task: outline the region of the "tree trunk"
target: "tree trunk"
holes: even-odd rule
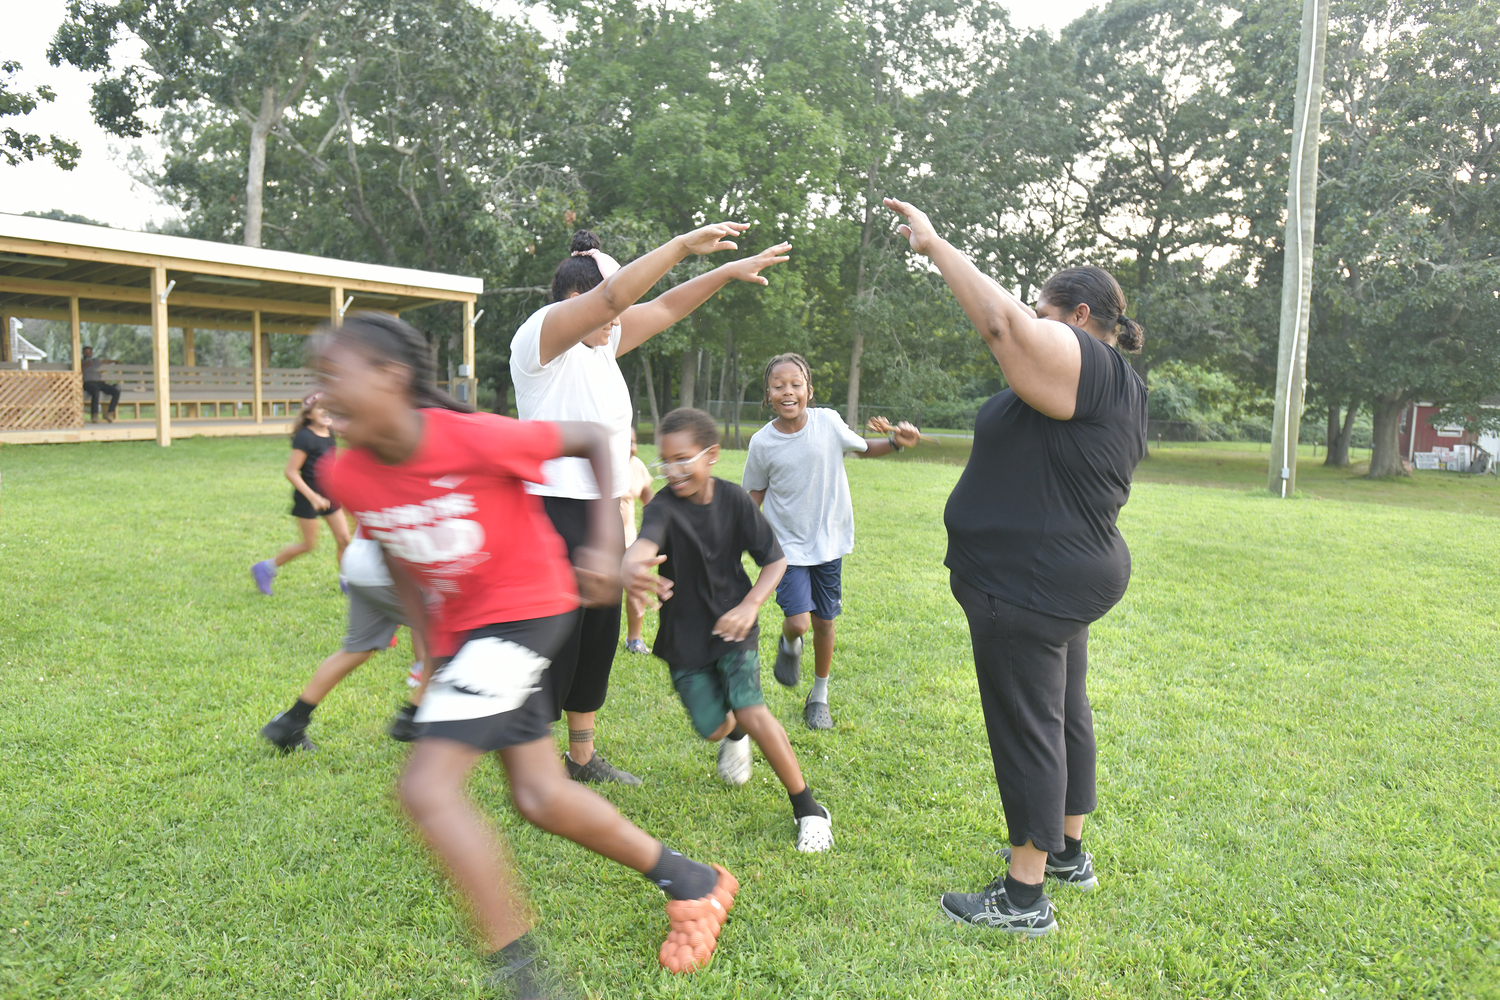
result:
[[[685,408],[694,407],[697,372],[699,361],[699,351],[695,349],[684,350],[681,361],[681,370],[679,388],[679,406]]]
[[[1373,449],[1368,477],[1373,479],[1405,474],[1399,448],[1399,425],[1401,415],[1408,401],[1404,393],[1377,395],[1373,405]]]
[[[264,182],[268,135],[275,125],[281,114],[274,87],[266,87],[263,91],[260,111],[251,129],[244,212],[244,246],[261,247]]]
[[[502,380],[496,383],[496,397],[493,409],[494,413],[504,416],[509,415],[510,404],[509,395],[509,384]],[[477,400],[473,401],[477,404]]]
[[[1359,408],[1359,400],[1350,402],[1341,426],[1339,422],[1337,405],[1330,407],[1330,428],[1325,466],[1347,468],[1351,465],[1349,452],[1354,422]]]
[[[653,444],[659,446],[660,415],[652,367],[647,354],[642,351],[639,355],[639,361],[645,372],[648,398],[653,424]]]

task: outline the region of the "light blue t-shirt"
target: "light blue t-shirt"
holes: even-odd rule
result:
[[[846,451],[865,452],[869,443],[850,429],[832,408],[808,408],[806,426],[791,435],[777,430],[772,421],[755,433],[750,441],[742,484],[747,491],[764,490],[763,513],[772,526],[790,565],[813,566],[839,559],[852,551],[854,539],[852,500],[842,457]]]

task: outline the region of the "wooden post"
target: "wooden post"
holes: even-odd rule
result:
[[[81,331],[79,299],[75,296],[70,298],[70,316],[72,359],[72,369],[75,374],[81,374]]]
[[[252,349],[253,385],[252,390],[254,422],[258,424],[263,422],[262,403],[262,368],[263,364],[262,349],[261,316],[260,310],[252,311]]]
[[[195,328],[184,326],[182,330],[183,340],[183,362],[186,367],[196,367],[195,336]]]
[[[11,353],[12,338],[11,331],[11,314],[0,312],[0,327],[3,327],[3,345],[0,345],[0,361],[9,362],[13,360]]]
[[[330,323],[336,327],[342,320],[345,293],[342,287],[335,285],[330,289]]]
[[[467,367],[467,402],[477,409],[477,380],[475,370],[475,312],[473,300],[466,300],[463,304],[463,362]]]
[[[160,446],[166,447],[171,445],[170,388],[170,365],[166,301],[167,289],[166,267],[157,264],[152,270],[151,291],[152,342],[156,406],[157,441]]]

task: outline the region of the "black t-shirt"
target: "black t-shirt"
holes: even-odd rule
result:
[[[304,482],[315,492],[319,492],[316,482],[315,469],[318,460],[322,455],[335,447],[335,440],[332,434],[326,437],[320,436],[305,426],[295,432],[292,442],[292,450],[302,450],[306,456],[300,470],[300,474]]]
[[[741,642],[729,642],[711,633],[719,617],[742,602],[753,586],[742,564],[742,553],[748,552],[760,567],[784,557],[772,528],[742,487],[715,477],[713,500],[700,505],[663,487],[645,508],[639,537],[653,541],[667,558],[658,571],[675,582],[672,596],[662,603],[659,628],[652,651],[673,667],[686,669],[707,665],[734,650],[757,648],[759,635],[757,624]]]
[[[1119,352],[1074,327],[1081,348],[1081,366],[1074,418],[1060,421],[1043,415],[1007,389],[990,398],[977,412],[972,455],[946,506],[944,520],[950,540],[944,564],[967,583],[1006,602],[1050,616],[1086,622],[1098,620],[1124,595],[1130,576],[1130,553],[1116,526],[1118,512],[1128,499],[1133,473],[1146,448],[1147,387]]]

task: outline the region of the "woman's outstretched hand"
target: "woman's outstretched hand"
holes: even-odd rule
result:
[[[768,285],[768,279],[761,275],[760,271],[767,267],[788,261],[791,244],[784,242],[767,249],[756,255],[723,265],[724,273],[734,279],[762,285]]]
[[[885,206],[903,217],[906,221],[897,228],[897,232],[907,239],[912,250],[918,254],[928,255],[933,245],[938,239],[935,230],[926,214],[911,204],[887,197],[882,200]]]
[[[726,249],[738,249],[738,244],[732,240],[750,228],[748,223],[723,222],[702,227],[682,236],[683,244],[689,252],[700,255],[704,255]]]

